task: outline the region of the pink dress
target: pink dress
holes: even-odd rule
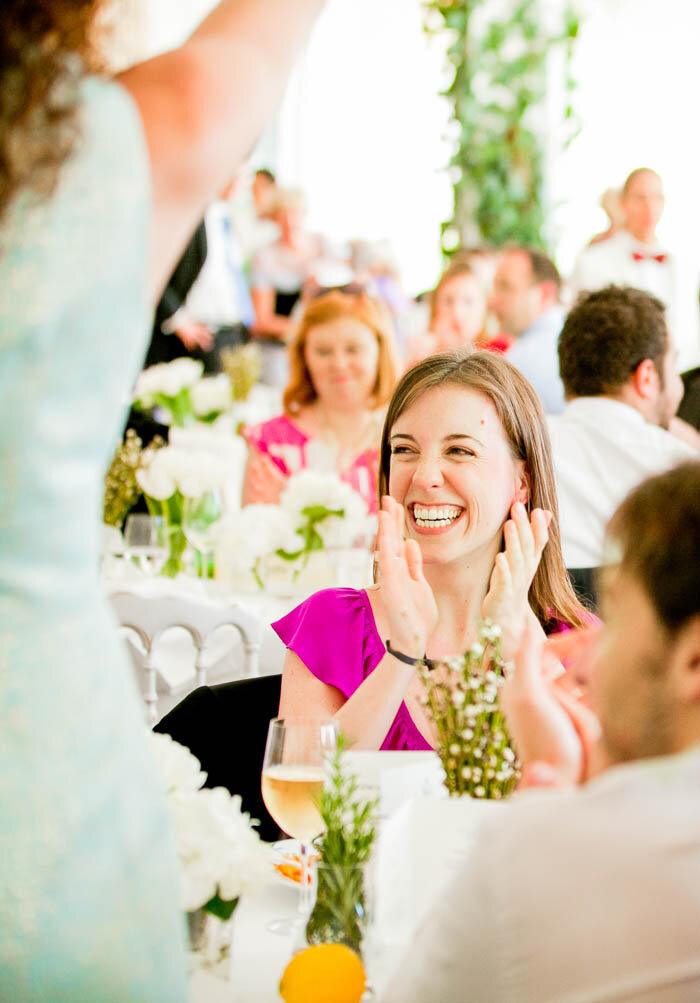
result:
[[[247,442],[255,447],[259,452],[267,454],[285,475],[288,476],[308,467],[307,452],[308,445],[312,440],[285,414],[260,424],[244,428],[242,433]],[[378,507],[377,488],[379,457],[379,449],[372,448],[365,450],[356,457],[348,468],[339,472],[339,476],[363,497],[370,512],[375,513]]]
[[[371,606],[366,591],[347,588],[331,588],[314,594],[272,626],[287,648],[295,652],[311,673],[323,682],[336,688],[348,699],[377,666],[386,653],[384,643],[378,634]],[[413,721],[406,705],[402,702],[381,746],[380,750],[430,750],[430,746]]]

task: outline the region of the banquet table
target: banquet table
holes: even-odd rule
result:
[[[435,753],[348,752],[349,768],[358,776],[362,787],[368,794],[381,794],[377,847],[374,856],[374,920],[366,947],[365,966],[378,1003],[417,928],[453,872],[469,852],[477,828],[485,813],[495,811],[507,815],[507,804],[495,802],[478,802],[468,798],[448,798],[442,785],[439,766]],[[226,983],[203,971],[196,971],[191,978],[192,1003],[279,1003],[278,982],[295,949],[294,937],[272,933],[266,928],[271,920],[295,913],[298,887],[272,872],[267,884],[257,895],[241,899],[235,914],[230,978]]]

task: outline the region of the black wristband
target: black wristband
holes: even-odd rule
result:
[[[404,663],[415,667],[420,665],[424,665],[430,671],[435,668],[435,663],[424,655],[423,657],[415,658],[407,655],[392,648],[389,640],[385,640],[385,645],[387,652],[391,655]]]

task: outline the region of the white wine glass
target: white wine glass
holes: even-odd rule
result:
[[[167,537],[161,517],[138,513],[129,515],[126,521],[124,532],[124,552],[127,559],[138,566],[143,573],[149,576],[157,575],[163,567],[168,557],[168,544]]]
[[[183,506],[182,526],[186,539],[201,554],[201,561],[200,570],[203,576],[207,576],[216,541],[218,523],[222,514],[222,502],[220,492],[216,489],[211,489],[196,497],[186,497]]]
[[[283,831],[300,842],[301,880],[297,917],[274,921],[268,927],[272,932],[287,934],[294,931],[307,917],[312,905],[312,891],[310,886],[309,849],[311,841],[323,831],[323,824],[319,810],[319,800],[324,785],[327,756],[337,747],[338,723],[331,718],[277,718],[270,721],[262,772],[262,794],[267,810]]]

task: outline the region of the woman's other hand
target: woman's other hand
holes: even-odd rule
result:
[[[421,552],[416,541],[404,539],[404,509],[389,496],[383,496],[380,514],[378,540],[380,583],[383,601],[389,621],[390,639],[392,647],[412,657],[421,658],[425,653],[427,642],[437,623],[438,613],[432,590],[423,574]]]
[[[600,738],[600,726],[597,718],[584,702],[581,691],[574,682],[575,670],[562,674],[561,659],[590,659],[597,628],[567,632],[545,641],[534,625],[528,624],[525,628],[514,662],[514,672],[500,691],[500,703],[523,766],[522,786],[555,786],[580,783],[588,775]]]
[[[504,658],[512,658],[518,648],[529,611],[528,592],[548,539],[548,529],[552,513],[542,509],[534,509],[529,519],[524,504],[517,502],[511,507],[511,517],[503,527],[505,549],[497,555],[490,581],[489,589],[482,606],[482,615],[501,627]]]
[[[260,503],[267,504],[278,504],[283,490],[287,482],[287,477],[270,457],[249,444],[248,449],[248,456],[244,478],[242,501],[243,505]]]

